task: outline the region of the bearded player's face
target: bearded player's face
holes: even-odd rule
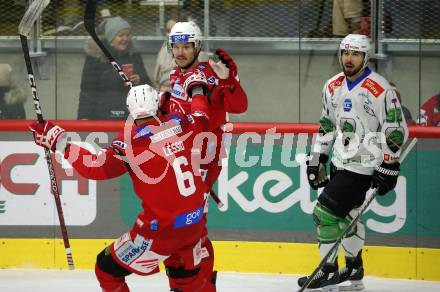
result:
[[[344,50],[341,52],[341,56],[344,74],[349,77],[356,75],[362,68],[364,60],[365,55],[363,52]]]
[[[175,43],[177,44],[173,44],[172,49],[176,64],[181,68],[187,68],[195,63],[194,60],[195,59],[197,54],[197,50],[194,46],[194,43]]]

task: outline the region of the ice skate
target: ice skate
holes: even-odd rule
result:
[[[337,285],[339,281],[338,279],[339,275],[337,265],[333,264],[327,264],[314,276],[312,280],[308,286],[306,290],[318,289],[322,289],[322,291],[327,292],[338,292],[339,290]],[[301,288],[309,278],[309,276],[305,276],[298,279],[298,284]]]
[[[358,255],[354,258],[346,257],[346,267],[338,271],[339,275],[339,282],[337,282],[342,284],[339,286],[339,291],[360,291],[365,288],[363,284],[362,280],[364,276],[364,271],[362,257],[362,252],[360,251]]]
[[[352,269],[345,267],[339,271],[339,283],[343,283],[339,286],[339,291],[360,291],[364,289],[363,281],[362,281],[364,274],[364,270],[362,266],[357,269]]]

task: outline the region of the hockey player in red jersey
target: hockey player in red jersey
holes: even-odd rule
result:
[[[430,126],[440,126],[440,93],[438,94],[433,96],[424,103],[422,104],[417,122],[419,125]]]
[[[204,73],[208,82],[208,95],[210,114],[210,131],[215,134],[215,139],[211,139],[206,143],[202,155],[206,164],[201,166],[206,173],[205,182],[210,190],[221,172],[221,159],[227,156],[222,144],[223,126],[227,121],[227,113],[244,113],[247,109],[247,96],[239,82],[237,67],[235,63],[228,53],[221,49],[215,51],[221,61],[216,62],[211,59],[207,62],[200,62],[198,58],[202,47],[202,35],[198,26],[193,22],[178,22],[173,26],[169,35],[169,48],[172,52],[177,66],[170,74],[171,93],[164,93],[163,96],[165,101],[162,107],[166,112],[175,111],[190,113],[194,111],[194,102],[184,89],[189,76],[188,70],[197,69]],[[215,283],[217,273],[213,271],[214,259],[212,244],[208,237],[207,229],[204,228],[204,239],[202,243],[203,259],[202,265],[206,265],[205,272],[211,269],[211,273],[206,275]],[[166,266],[177,266],[176,262],[171,258],[164,262]]]
[[[174,113],[158,117],[159,97],[156,91],[147,85],[132,87],[127,98],[127,105],[134,122],[127,121],[124,131],[109,146],[94,154],[75,144],[67,143],[63,129],[47,121],[43,123],[34,122],[31,126],[37,144],[55,151],[64,152],[64,156],[81,175],[87,178],[98,180],[114,178],[126,173],[130,175],[136,195],[141,199],[143,210],[138,216],[132,229],[120,237],[98,254],[95,269],[96,276],[103,291],[130,291],[124,279],[130,274],[148,275],[157,272],[159,263],[170,257],[177,258],[182,265],[170,272],[175,275],[171,291],[190,292],[215,292],[215,286],[206,278],[201,265],[201,244],[203,225],[202,219],[207,197],[207,187],[200,176],[198,135],[209,128],[209,120],[207,100],[204,94],[207,82],[202,72],[193,69],[192,73],[198,76],[187,83],[184,88],[193,99],[193,114]]]

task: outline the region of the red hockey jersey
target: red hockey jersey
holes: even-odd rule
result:
[[[134,230],[146,238],[159,239],[162,245],[158,250],[157,246],[155,251],[165,253],[187,244],[193,244],[199,240],[201,235],[203,210],[207,195],[207,188],[198,171],[197,159],[200,152],[200,146],[192,144],[195,136],[201,132],[207,130],[209,122],[206,116],[202,114],[196,113],[192,115],[173,114],[160,117],[161,124],[157,121],[152,122],[138,126],[134,125],[129,129],[115,138],[110,146],[102,150],[96,155],[77,145],[69,144],[65,152],[65,157],[80,174],[86,178],[98,180],[113,178],[128,172],[133,182],[134,191],[142,202],[143,211],[137,218]]]
[[[220,79],[214,71],[209,63],[210,62],[200,62],[196,68],[205,74],[208,84],[208,97],[210,100],[210,126],[209,130],[213,130],[226,123],[226,113],[244,113],[247,109],[247,96],[240,84],[235,78]],[[165,103],[163,107],[166,112],[176,112],[189,113],[193,112],[192,107],[192,99],[188,96],[183,87],[184,82],[188,76],[185,76],[181,69],[177,67],[170,74],[170,83],[172,90],[170,100]]]

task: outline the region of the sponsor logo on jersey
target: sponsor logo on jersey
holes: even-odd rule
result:
[[[182,133],[182,129],[180,125],[176,125],[176,126],[170,128],[163,131],[157,133],[152,136],[151,137],[152,142],[158,142],[162,140],[166,139],[179,134]]]
[[[366,93],[362,92],[360,92],[359,95],[359,97],[363,97],[364,101],[364,105],[363,106],[366,113],[371,116],[375,117],[375,114],[373,109],[372,108],[372,103],[370,99]]]
[[[192,124],[196,123],[195,122],[192,116],[193,115],[186,115],[188,121]]]
[[[352,108],[352,103],[351,99],[348,99],[348,98],[344,100],[343,103],[343,107],[345,112],[350,112]]]
[[[334,89],[341,86],[345,78],[344,76],[341,76],[336,79],[330,82],[328,86],[328,89],[331,95],[333,96],[334,92]]]
[[[183,100],[187,100],[183,87],[176,81],[176,82],[172,89],[171,96],[176,98],[179,99]]]
[[[116,250],[115,249],[115,254],[118,258],[120,260],[124,263],[128,265],[130,264],[136,259],[143,253],[151,248],[152,240],[146,240],[141,237],[140,238],[136,237],[135,242],[129,241],[126,242],[122,245]]]
[[[200,65],[199,63],[198,69],[202,71],[202,70],[206,69],[206,65],[201,63]]]
[[[164,152],[165,156],[167,156],[167,157],[179,152],[186,150],[182,141],[175,141],[177,142],[169,143],[168,143],[163,147],[162,148]]]
[[[159,229],[159,223],[157,219],[153,219],[152,221],[151,219],[149,226],[150,226],[150,230],[154,231],[158,231]]]
[[[208,83],[213,84],[216,82],[216,78],[213,76],[212,76],[208,78],[207,81]]]
[[[384,91],[384,90],[378,83],[373,80],[369,78],[366,78],[363,82],[361,86],[361,87],[365,88],[375,96],[376,98],[380,96]]]
[[[173,228],[179,228],[192,225],[198,222],[202,219],[203,213],[203,207],[202,207],[198,209],[181,215],[175,218],[173,226],[175,227]]]
[[[178,115],[177,114],[173,114],[173,116],[172,114],[170,120],[174,120],[177,121],[181,126],[184,122],[183,119]]]

